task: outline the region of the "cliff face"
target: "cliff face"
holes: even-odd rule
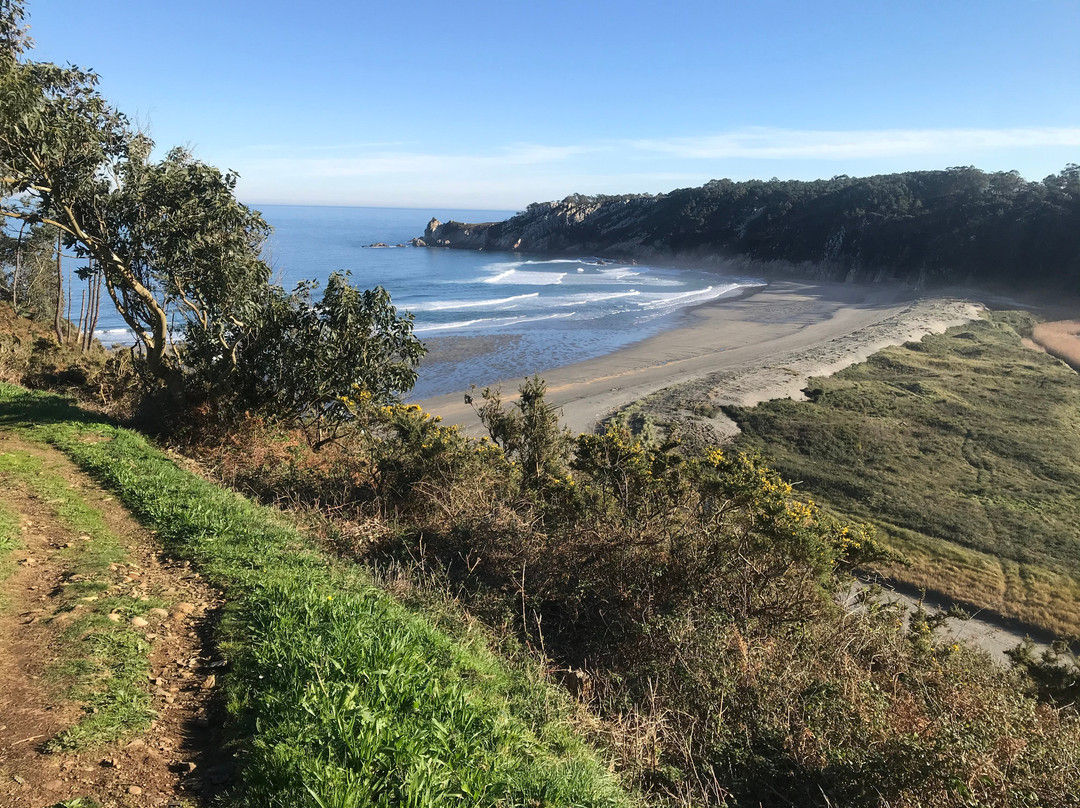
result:
[[[1040,182],[1026,182],[1013,172],[990,174],[970,168],[806,182],[713,181],[704,186],[656,196],[596,197],[571,196],[559,202],[537,203],[504,222],[472,224],[431,221],[425,234],[427,246],[525,252],[592,254],[649,260],[742,261],[771,262],[821,278],[856,280],[898,279],[916,283],[991,281],[1013,283],[1035,281],[1046,286],[1080,291],[1080,167],[1072,166]]]
[[[427,245],[467,249],[539,252],[566,252],[623,251],[627,254],[639,255],[644,252],[641,241],[644,236],[642,225],[648,217],[654,198],[645,197],[609,200],[573,197],[559,202],[534,203],[524,212],[503,222],[468,224],[451,221],[444,224],[433,218],[429,223],[424,236]]]

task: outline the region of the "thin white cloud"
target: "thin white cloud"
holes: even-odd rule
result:
[[[1058,160],[1080,146],[1080,127],[1030,127],[1005,129],[807,130],[757,128],[736,130],[706,136],[645,139],[608,139],[569,145],[526,143],[462,150],[403,143],[316,144],[278,153],[254,149],[231,152],[224,162],[240,171],[245,198],[261,201],[408,206],[435,204],[463,207],[518,208],[533,200],[561,198],[572,192],[593,193],[658,192],[699,184],[720,176],[742,179],[780,173],[789,178],[811,179],[836,173],[881,172],[974,163],[988,169],[1019,169],[1024,176],[1035,177],[1057,170]]]
[[[456,174],[483,173],[490,171],[560,163],[588,151],[595,151],[596,147],[574,146],[548,146],[536,144],[522,144],[503,148],[489,154],[447,154],[401,151],[381,151],[353,156],[331,157],[288,157],[255,159],[250,162],[248,170],[269,171],[315,177],[356,177],[386,175],[432,175],[444,174],[451,170]]]
[[[248,152],[271,153],[294,155],[299,152],[312,152],[316,153],[335,152],[352,152],[378,150],[401,149],[409,145],[403,141],[365,141],[359,142],[312,144],[255,143],[244,146],[243,151]]]
[[[860,159],[994,149],[1066,146],[1080,146],[1080,127],[1062,128],[865,130],[844,131],[753,128],[706,136],[625,141],[630,150],[682,159]]]

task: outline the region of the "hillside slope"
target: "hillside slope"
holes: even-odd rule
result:
[[[888,568],[892,577],[1062,636],[1075,636],[1080,621],[1080,512],[1075,494],[1080,482],[1080,377],[1062,362],[1024,346],[1022,337],[1030,332],[1035,319],[1024,312],[994,312],[988,318],[882,352],[827,379],[810,380],[808,401],[775,400],[750,408],[727,408],[742,430],[738,443],[764,451],[785,475],[844,514],[873,521],[910,560],[910,566]]]
[[[213,804],[262,806],[533,805],[617,806],[634,803],[568,723],[569,699],[536,673],[511,669],[488,650],[481,635],[450,636],[377,589],[359,568],[334,562],[277,514],[183,471],[138,434],[100,422],[57,397],[0,383],[0,470],[28,468],[25,485],[43,486],[31,453],[55,465],[66,455],[153,532],[154,553],[185,560],[220,592],[225,607],[206,629],[219,664],[211,672],[200,660],[194,687],[219,692],[228,748],[236,754],[235,775],[230,767],[227,793]],[[126,701],[140,707],[138,715],[89,744],[122,775],[57,781],[56,796],[90,797],[103,806],[157,804],[160,793],[174,787],[187,799],[200,789],[167,778],[176,761],[155,753],[145,766],[128,768],[132,739],[145,748],[173,705],[166,695],[154,696],[146,671],[166,632],[156,628],[132,638],[129,664],[94,675],[105,684],[124,676]],[[31,783],[21,767],[74,770],[87,761],[68,756],[62,720],[24,740],[0,737],[0,778],[20,786]],[[0,507],[0,550],[32,539],[16,526],[27,517]],[[92,530],[94,516],[80,497],[72,505],[87,535],[74,538],[75,553],[83,539],[93,547],[106,539]],[[65,512],[68,485],[57,483],[37,495],[43,507]],[[57,743],[16,756],[20,744],[46,741],[59,730]],[[155,604],[137,600],[117,607],[125,618]],[[110,649],[113,620],[103,612],[92,625],[105,626]],[[44,686],[14,671],[23,692]],[[115,602],[96,590],[79,603]],[[128,779],[136,772],[156,786],[144,788]],[[99,701],[82,699],[89,714],[99,714]],[[110,555],[100,575],[116,574]],[[43,630],[40,654],[50,655]]]
[[[667,194],[587,197],[575,194],[559,202],[537,203],[504,222],[471,224],[431,221],[423,238],[428,246],[488,250],[593,254],[652,260],[779,262],[784,268],[830,280],[901,280],[914,283],[991,281],[1080,290],[1080,167],[1072,165],[1040,182],[1026,182],[1014,172],[991,174],[969,167],[855,178],[844,176],[810,182],[715,180],[699,188],[678,189]]]

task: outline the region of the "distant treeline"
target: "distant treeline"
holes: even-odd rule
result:
[[[748,181],[714,180],[701,187],[676,190],[666,194],[591,197],[575,195],[558,202],[533,204],[508,221],[485,226],[446,224],[430,234],[450,246],[547,251],[583,251],[644,257],[671,256],[734,258],[812,265],[819,276],[856,280],[895,278],[923,282],[1037,282],[1048,286],[1080,290],[1080,166],[1070,163],[1062,172],[1032,183],[1015,172],[986,173],[971,166],[857,178],[842,175],[819,181]]]

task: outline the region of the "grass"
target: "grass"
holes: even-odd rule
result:
[[[21,531],[18,514],[12,510],[4,503],[0,502],[0,584],[11,575],[15,568],[11,558],[13,552],[22,545],[20,538]],[[6,595],[0,592],[0,609],[5,608],[8,604]]]
[[[479,640],[452,639],[378,590],[359,568],[331,562],[279,516],[178,469],[143,438],[130,431],[90,422],[52,397],[0,385],[0,422],[54,444],[118,495],[124,504],[157,534],[169,552],[194,560],[206,577],[225,591],[227,603],[220,639],[230,665],[224,678],[232,737],[242,764],[239,804],[255,806],[544,805],[616,806],[632,802],[598,757],[570,728],[567,699],[540,679],[507,669]]]
[[[1080,377],[1061,362],[1023,347],[1020,339],[1030,333],[1035,318],[1023,312],[997,312],[982,320],[885,351],[828,379],[810,380],[810,402],[780,400],[728,411],[743,431],[739,443],[763,449],[786,479],[802,481],[799,487],[848,517],[874,521],[911,563],[886,569],[894,577],[1060,634],[1075,634],[1080,623],[1080,473]]]
[[[144,612],[155,604],[117,593],[118,576],[109,566],[127,560],[124,548],[108,528],[101,513],[86,502],[58,471],[48,467],[40,458],[23,453],[0,453],[0,476],[21,482],[51,509],[64,528],[77,539],[61,552],[65,569],[61,594],[53,601],[56,605],[54,616],[75,617],[65,622],[58,638],[62,658],[49,669],[49,676],[67,691],[68,696],[84,704],[84,717],[51,740],[48,747],[57,750],[80,749],[114,741],[146,729],[154,717],[146,684],[149,667],[149,643],[125,622],[109,620],[108,614],[115,612],[129,619]]]

